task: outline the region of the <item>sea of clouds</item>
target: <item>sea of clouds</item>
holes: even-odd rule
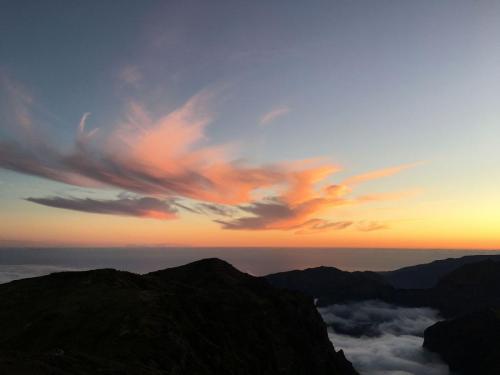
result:
[[[343,349],[346,356],[362,375],[449,375],[448,366],[441,361],[438,356],[422,348],[424,329],[440,320],[438,311],[428,308],[406,308],[377,301],[371,300],[367,301],[333,305],[318,309],[329,328],[329,336],[336,349]]]
[[[33,265],[29,264],[27,265],[0,265],[0,284],[20,279],[45,275],[56,272],[67,271],[71,271],[82,270],[75,268],[61,266],[45,265]]]

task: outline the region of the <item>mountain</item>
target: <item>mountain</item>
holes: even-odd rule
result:
[[[473,375],[477,374],[488,375],[500,374],[500,262],[489,259],[474,263],[465,264],[446,275],[442,277],[434,288],[423,290],[397,290],[397,295],[400,299],[395,298],[393,302],[410,305],[429,306],[438,309],[442,315],[448,319],[437,323],[424,331],[424,346],[431,351],[439,353],[444,361],[449,365],[451,369],[459,374]]]
[[[500,309],[487,309],[481,311],[468,314],[450,320],[439,322],[426,329],[424,335],[424,347],[431,351],[439,353],[443,360],[447,362],[451,370],[463,375],[500,375]]]
[[[299,291],[318,299],[317,303],[319,307],[352,300],[385,299],[394,292],[394,288],[388,284],[384,277],[377,273],[368,271],[364,272],[352,272],[342,271],[333,267],[319,267],[303,270],[297,270],[267,275],[266,278],[271,284],[279,288],[290,290]]]
[[[183,266],[142,275],[108,269],[79,272],[63,272],[41,277],[20,280],[0,285],[0,373],[9,375],[90,374],[118,375],[197,374],[328,374],[357,374],[341,351],[336,352],[328,339],[326,328],[311,299],[298,293],[279,290],[271,286],[264,280],[240,272],[227,263],[217,259],[207,259]]]
[[[385,301],[407,306],[426,306],[438,309],[444,317],[450,318],[492,307],[500,307],[500,262],[488,259],[478,262],[465,264],[442,277],[434,287],[429,289],[411,290],[403,289],[395,290],[393,294],[387,297]]]
[[[441,260],[437,260],[429,263],[416,265],[402,268],[393,271],[379,272],[393,287],[400,289],[426,289],[436,286],[440,278],[460,267],[466,264],[474,263],[486,260],[500,261],[500,255],[474,255],[457,258],[450,258]]]
[[[474,263],[466,264],[444,276],[432,290],[433,306],[439,308],[442,313],[448,316],[461,314],[480,310],[485,308],[494,307],[500,307],[500,262],[493,261],[490,259]]]
[[[476,258],[475,264],[468,261],[447,274],[441,276],[434,287],[422,289],[398,289],[389,284],[384,276],[374,272],[350,272],[342,271],[332,267],[319,267],[298,271],[298,270],[268,275],[266,279],[272,284],[277,287],[289,290],[299,291],[318,299],[317,304],[323,306],[349,301],[359,301],[371,299],[378,299],[386,302],[409,307],[432,307],[438,309],[446,317],[450,318],[464,313],[476,311],[484,308],[500,306],[500,263],[489,258]]]

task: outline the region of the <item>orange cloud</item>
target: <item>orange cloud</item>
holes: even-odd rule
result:
[[[358,204],[376,200],[393,199],[395,195],[366,195],[358,197],[349,197],[355,185],[372,179],[390,176],[417,164],[410,164],[375,171],[346,179],[343,183],[317,188],[339,170],[338,166],[321,159],[315,159],[269,165],[254,166],[232,160],[227,145],[210,145],[205,135],[205,127],[213,120],[209,108],[211,94],[203,90],[177,109],[156,119],[140,104],[131,101],[124,119],[107,135],[96,136],[97,129],[87,131],[88,112],[81,119],[73,149],[65,153],[45,140],[34,142],[29,138],[15,143],[0,143],[0,167],[74,185],[98,188],[112,187],[151,197],[126,198],[104,201],[69,198],[29,198],[33,202],[49,206],[91,212],[165,219],[174,218],[177,208],[222,217],[218,222],[226,229],[243,229],[294,230],[299,233],[347,228],[351,223],[333,222],[317,217],[338,206]],[[264,189],[269,192],[270,197],[257,199],[254,192]]]
[[[311,219],[298,226],[292,229],[296,229],[295,234],[315,234],[327,231],[334,230],[341,230],[351,226],[353,223],[350,221],[342,221],[334,222],[322,219]]]
[[[188,101],[184,106],[154,121],[143,108],[136,104],[131,104],[125,121],[106,137],[100,137],[99,142],[94,142],[95,129],[86,133],[85,125],[88,115],[84,115],[80,124],[74,149],[68,153],[62,152],[47,142],[35,143],[28,140],[22,140],[26,144],[12,143],[0,143],[0,166],[13,170],[75,185],[96,187],[111,186],[138,193],[168,196],[177,196],[219,203],[236,204],[249,202],[253,190],[274,185],[286,180],[286,173],[281,166],[248,166],[241,162],[232,162],[228,156],[227,147],[223,145],[205,146],[204,128],[211,119],[205,109],[208,93],[201,93]]]
[[[366,202],[393,199],[404,196],[408,193],[382,193],[349,198],[352,188],[348,185],[330,185],[320,190],[316,189],[316,184],[323,181],[339,169],[330,165],[320,165],[300,171],[290,172],[288,188],[279,195],[264,200],[241,206],[240,209],[251,216],[242,216],[228,220],[216,220],[226,229],[273,230],[295,230],[299,234],[323,231],[330,229],[343,229],[349,227],[353,222],[332,222],[316,217],[337,206],[361,204]],[[374,225],[369,225],[365,222],[361,222],[355,228],[364,231],[383,229]],[[381,175],[376,171],[365,174],[368,176]]]
[[[398,166],[376,170],[363,174],[351,177],[342,182],[345,185],[354,185],[372,180],[391,176],[401,172],[407,169],[410,169],[423,163],[421,161],[416,163],[406,164]]]
[[[389,228],[388,224],[377,221],[361,221],[356,224],[357,229],[361,231],[368,232],[380,230]]]

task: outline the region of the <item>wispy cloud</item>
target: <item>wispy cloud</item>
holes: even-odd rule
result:
[[[391,176],[399,173],[404,170],[412,168],[422,164],[422,162],[413,163],[405,164],[393,167],[381,169],[362,174],[351,177],[342,182],[347,185],[353,185],[377,179]]]
[[[177,209],[172,201],[158,199],[150,197],[120,198],[113,200],[101,200],[86,198],[79,198],[49,197],[47,198],[27,198],[28,201],[46,206],[85,212],[93,213],[140,217],[145,218],[150,218],[164,220],[172,219],[176,218]]]
[[[238,210],[230,206],[212,203],[198,203],[191,208],[198,213],[212,215],[226,217],[232,217],[236,215]]]
[[[339,184],[324,185],[327,180],[341,168],[323,159],[317,159],[261,165],[253,165],[233,159],[226,144],[210,145],[204,131],[213,116],[209,109],[212,95],[209,91],[202,91],[177,109],[161,116],[154,116],[141,104],[131,101],[123,118],[111,131],[88,130],[90,114],[85,112],[77,126],[77,133],[72,147],[63,149],[57,147],[47,138],[26,135],[9,142],[0,142],[0,167],[76,186],[97,189],[115,188],[136,194],[132,197],[122,196],[115,200],[101,200],[60,197],[44,198],[28,198],[32,202],[54,207],[90,212],[168,219],[175,217],[176,208],[211,216],[225,229],[292,230],[300,234],[347,228],[355,223],[341,220],[328,221],[321,216],[335,207],[396,198],[399,193],[352,196],[353,187],[363,182],[396,174],[415,165],[410,164],[383,169],[352,177]],[[265,116],[269,121],[289,111],[288,107],[274,110]],[[266,191],[268,195],[257,199],[256,192]],[[363,231],[366,225],[357,225]],[[372,231],[377,226],[367,226]]]
[[[204,127],[210,122],[211,118],[204,108],[209,93],[200,93],[178,109],[156,120],[152,119],[142,106],[132,103],[129,108],[125,121],[106,137],[100,137],[99,142],[92,142],[95,131],[85,131],[86,114],[82,119],[73,149],[68,152],[61,151],[45,140],[34,143],[27,139],[16,142],[0,142],[0,167],[38,176],[74,185],[97,187],[110,186],[142,194],[160,194],[166,196],[180,196],[209,202],[235,204],[248,201],[253,190],[261,187],[270,186],[282,182],[286,175],[280,166],[274,165],[253,167],[240,162],[234,162],[229,159],[225,145],[205,146]]]
[[[361,231],[366,232],[376,231],[386,229],[390,228],[389,227],[388,223],[377,221],[371,221],[361,220],[363,221],[359,221],[356,225],[356,228]]]
[[[2,110],[4,117],[6,113],[10,112],[12,116],[6,116],[3,120],[9,123],[3,125],[13,128],[20,127],[22,131],[26,133],[31,127],[33,122],[30,114],[29,109],[33,102],[33,98],[23,86],[11,79],[5,72],[0,69],[0,85],[2,93],[5,98],[6,110]]]
[[[242,216],[228,220],[217,220],[226,229],[270,230],[274,229],[293,230],[301,234],[313,231],[317,232],[329,229],[344,229],[356,223],[349,221],[329,222],[316,216],[322,214],[335,207],[350,205],[356,205],[376,201],[390,200],[407,195],[401,193],[379,194],[352,196],[353,187],[345,182],[359,183],[357,176],[348,179],[342,184],[332,184],[320,189],[316,189],[317,183],[323,181],[339,169],[330,165],[320,165],[315,167],[310,167],[304,170],[291,172],[288,176],[289,181],[288,188],[281,194],[248,204],[238,206],[243,212],[251,215]],[[354,228],[364,232],[388,228],[386,224],[376,222],[358,221]],[[382,177],[385,173],[385,169],[371,172],[366,175]],[[407,168],[394,167],[390,170],[403,170]]]
[[[119,76],[120,80],[126,84],[136,87],[139,84],[143,77],[142,73],[138,67],[133,65],[127,65],[119,72]]]
[[[351,226],[353,223],[350,221],[330,221],[323,219],[311,219],[294,228],[296,234],[314,234],[327,231],[336,230],[341,230]]]
[[[283,105],[285,106],[280,106],[273,109],[266,113],[261,116],[259,121],[260,125],[267,125],[271,123],[277,119],[287,114],[292,110],[289,106]]]

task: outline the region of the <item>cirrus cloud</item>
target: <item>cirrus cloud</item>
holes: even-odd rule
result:
[[[209,109],[212,95],[209,91],[202,91],[174,110],[160,116],[153,116],[142,104],[130,102],[122,119],[112,128],[87,130],[90,113],[82,115],[73,145],[66,148],[58,147],[50,140],[55,137],[23,136],[7,141],[0,141],[0,168],[81,187],[88,187],[100,190],[117,189],[136,194],[136,197],[120,197],[114,200],[104,200],[58,197],[41,198],[31,197],[29,201],[48,206],[88,212],[168,219],[175,218],[178,209],[215,217],[214,221],[226,229],[277,230],[293,230],[299,234],[314,233],[351,227],[366,230],[383,229],[376,226],[357,225],[351,221],[339,220],[331,221],[321,217],[335,207],[360,204],[380,200],[393,199],[401,193],[353,196],[353,187],[369,180],[390,176],[415,165],[403,165],[351,177],[338,184],[327,184],[328,179],[342,168],[322,159],[316,159],[259,165],[253,165],[232,157],[228,144],[210,144],[205,129],[214,117]],[[290,110],[282,108],[267,114],[265,122],[270,121]],[[30,102],[20,101],[23,105],[15,110],[28,116]],[[37,123],[30,118],[30,124]]]
[[[163,200],[150,197],[125,197],[112,200],[102,200],[86,198],[76,198],[72,197],[68,198],[61,197],[36,198],[28,198],[25,200],[35,203],[51,207],[80,211],[93,213],[150,218],[165,220],[170,219],[175,219],[177,211],[174,203],[167,200]]]
[[[273,122],[277,119],[287,114],[292,110],[289,106],[280,106],[274,108],[268,112],[262,115],[259,121],[260,125],[267,125]]]

